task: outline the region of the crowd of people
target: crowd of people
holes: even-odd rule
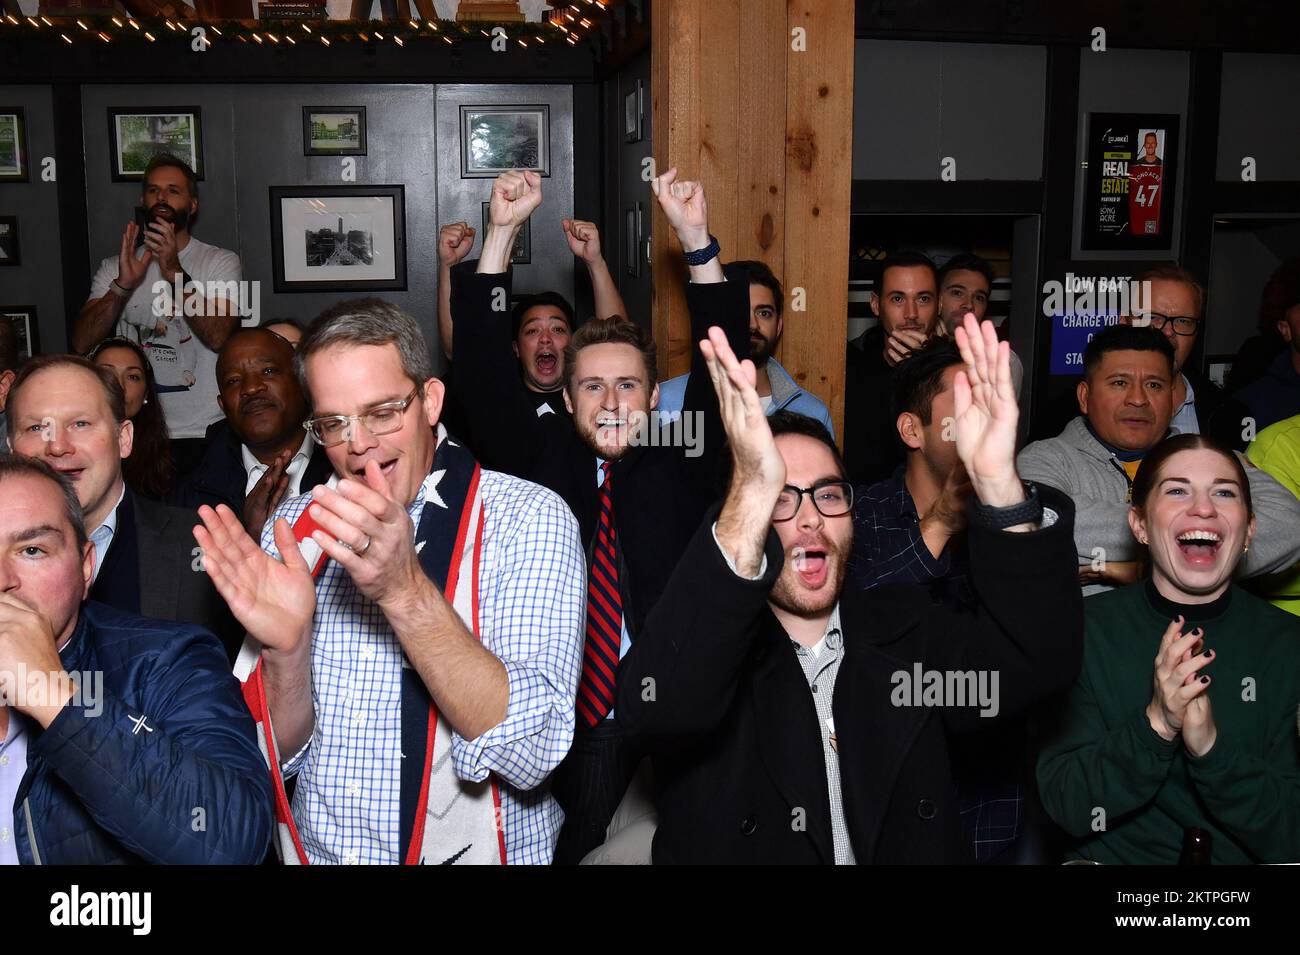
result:
[[[627,314],[591,221],[556,218],[594,290],[595,315],[583,321],[559,292],[515,289],[509,260],[518,233],[543,207],[543,179],[509,171],[494,181],[485,233],[451,222],[439,234],[438,336],[451,371],[438,377],[418,322],[377,297],[339,301],[309,322],[279,320],[248,328],[214,288],[240,278],[239,256],[196,239],[198,182],[183,161],[163,155],[145,173],[146,226],[126,225],[117,255],[104,259],[73,328],[72,351],[19,361],[0,325],[0,863],[425,864],[1179,862],[1191,844],[1214,863],[1300,862],[1300,260],[1282,267],[1264,292],[1260,326],[1225,392],[1189,364],[1204,322],[1205,289],[1175,264],[1144,272],[1149,306],[1089,341],[1073,407],[1059,435],[1023,444],[1024,365],[985,317],[994,277],[988,261],[963,253],[939,267],[917,251],[890,255],[870,301],[877,325],[847,346],[844,429],[776,360],[786,315],[782,281],[761,261],[728,261],[710,231],[704,185],[665,171],[649,187],[684,253],[683,280],[694,347],[689,374],[659,382],[655,340]]]

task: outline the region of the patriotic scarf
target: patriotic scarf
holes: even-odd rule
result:
[[[402,760],[400,809],[403,864],[506,864],[498,785],[491,778],[478,784],[457,779],[450,758],[452,731],[434,704],[417,672],[403,659],[401,709]],[[483,515],[479,466],[468,451],[448,438],[445,428],[439,424],[433,467],[425,482],[425,502],[415,540],[421,566],[473,633],[479,633],[478,571],[482,549]],[[286,864],[309,863],[293,818],[281,771],[281,761],[263,681],[260,645],[249,635],[235,664],[235,676],[241,681],[246,702],[257,723],[259,745],[270,769],[275,805],[277,853]],[[304,558],[317,580],[329,559],[309,535],[318,527],[304,512],[293,527]]]

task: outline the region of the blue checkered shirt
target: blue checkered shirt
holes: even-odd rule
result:
[[[549,864],[564,815],[544,782],[565,756],[573,740],[575,696],[580,672],[585,601],[585,561],[576,520],[560,497],[536,484],[484,469],[480,484],[484,505],[483,550],[479,572],[480,636],[486,648],[502,661],[510,683],[506,716],[500,724],[470,742],[453,733],[452,760],[458,778],[480,782],[493,773],[499,785],[508,864]],[[291,811],[311,864],[395,864],[400,862],[401,671],[404,655],[397,638],[378,606],[361,595],[345,569],[329,560],[316,581],[317,607],[312,636],[312,674],[315,727],[307,746],[284,763],[285,776],[298,775]],[[309,493],[283,503],[274,514],[293,523],[311,502]],[[417,529],[426,503],[424,485],[407,511]],[[269,520],[262,535],[262,549],[277,555]]]

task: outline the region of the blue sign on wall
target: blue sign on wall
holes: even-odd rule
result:
[[[1049,375],[1080,376],[1083,370],[1083,352],[1088,342],[1103,328],[1117,324],[1120,319],[1117,315],[1084,314],[1057,314],[1052,316]]]

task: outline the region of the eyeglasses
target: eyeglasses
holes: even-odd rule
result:
[[[1175,334],[1181,336],[1191,336],[1196,333],[1199,323],[1199,319],[1189,316],[1168,316],[1153,312],[1149,315],[1151,327],[1157,330],[1162,330],[1166,323],[1171,323]]]
[[[792,485],[787,485],[781,490],[771,519],[776,522],[786,521],[794,517],[799,509],[804,495],[808,495],[819,513],[826,517],[837,517],[848,513],[852,507],[853,499],[852,486],[846,482],[820,482],[809,488],[802,488]]]
[[[367,411],[357,415],[333,415],[309,419],[302,424],[317,443],[325,447],[331,447],[351,439],[354,422],[363,426],[371,435],[378,436],[396,432],[402,427],[404,413],[417,396],[420,390],[418,385],[405,399],[376,405]]]

